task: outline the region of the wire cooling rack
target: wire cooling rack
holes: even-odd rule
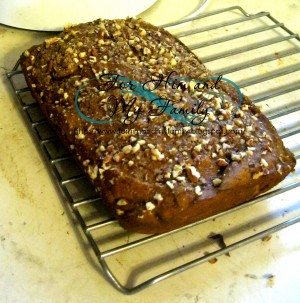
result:
[[[118,290],[126,294],[134,293],[207,261],[211,261],[222,255],[231,253],[238,248],[259,239],[264,239],[271,234],[300,221],[299,199],[295,192],[299,190],[300,180],[299,167],[300,147],[299,143],[300,125],[300,57],[299,36],[292,32],[266,12],[250,15],[240,7],[237,6],[206,13],[183,21],[164,25],[192,49],[212,71],[224,75],[237,83],[239,87],[257,103],[276,127],[286,144],[294,153],[298,161],[295,173],[288,176],[281,184],[270,191],[244,204],[233,209],[168,233],[159,235],[144,235],[131,233],[122,229],[106,209],[81,170],[62,145],[58,138],[42,114],[38,105],[33,99],[26,85],[23,74],[18,63],[7,75],[15,93],[18,105],[25,118],[26,123],[44,157],[64,198],[77,218],[77,226],[84,233],[83,240],[88,242],[87,249],[98,263],[103,274]],[[217,247],[211,236],[217,234],[222,245]]]

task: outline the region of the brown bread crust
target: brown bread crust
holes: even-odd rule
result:
[[[58,36],[47,40],[42,44],[25,51],[21,58],[22,67],[31,92],[65,145],[78,161],[123,227],[130,230],[143,233],[162,233],[223,211],[249,200],[279,183],[295,167],[295,159],[292,153],[285,148],[274,127],[260,111],[247,97],[243,96],[242,107],[238,109],[239,97],[233,86],[222,80],[214,90],[201,89],[195,95],[205,101],[201,108],[210,110],[206,123],[192,127],[177,121],[165,113],[154,117],[148,114],[155,111],[155,106],[143,98],[137,96],[135,107],[140,109],[139,115],[131,107],[129,116],[123,113],[120,106],[113,118],[126,123],[114,122],[107,124],[90,123],[81,117],[76,110],[74,100],[77,92],[80,110],[88,117],[97,120],[108,120],[111,109],[110,96],[130,102],[132,95],[122,93],[120,88],[115,86],[105,92],[102,88],[106,80],[88,81],[103,74],[118,74],[143,84],[159,74],[165,78],[173,71],[173,79],[182,77],[203,81],[212,75],[195,55],[177,39],[167,32],[143,21],[129,18],[125,20],[99,20],[70,27]],[[191,109],[196,101],[192,97],[195,83],[187,83],[187,90],[161,85],[152,92],[166,100],[170,99],[177,108]],[[88,82],[87,86],[78,93],[79,86]],[[132,124],[125,124],[131,119],[136,119]],[[218,94],[224,95],[225,99],[220,98]],[[214,85],[212,80],[206,83]],[[170,133],[176,129],[178,133]]]

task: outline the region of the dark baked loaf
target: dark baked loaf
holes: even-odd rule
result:
[[[285,148],[275,129],[255,105],[245,95],[239,108],[239,92],[232,84],[214,79],[206,80],[213,76],[195,55],[177,39],[166,31],[139,20],[129,18],[125,20],[100,20],[67,28],[58,36],[47,40],[42,44],[25,51],[20,60],[30,90],[63,142],[78,161],[122,226],[129,230],[145,233],[159,233],[168,231],[233,207],[246,201],[269,189],[281,181],[295,167],[295,160],[291,152]],[[164,105],[133,94],[132,89],[125,87],[126,79],[119,78],[112,87],[113,78],[100,77],[104,74],[120,75],[145,86],[164,101]],[[166,80],[168,76],[173,82],[148,81],[157,79]],[[188,78],[194,81],[175,81],[174,78]],[[113,120],[113,122],[100,124],[96,121]],[[167,113],[167,109],[173,109],[173,116]],[[194,85],[204,80],[207,85]],[[186,85],[180,87],[179,82]],[[188,124],[192,120],[195,125]]]

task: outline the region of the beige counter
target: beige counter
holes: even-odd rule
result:
[[[28,47],[45,39],[51,33],[34,32],[11,28],[0,25],[0,111],[1,115],[0,130],[0,302],[31,302],[70,302],[74,303],[113,302],[198,302],[299,302],[300,294],[299,270],[300,266],[300,225],[297,224],[273,235],[270,241],[257,241],[232,253],[231,257],[220,257],[215,264],[206,263],[162,282],[142,292],[129,297],[119,293],[109,285],[84,251],[83,241],[74,227],[74,221],[67,213],[52,181],[15,105],[15,101],[5,75],[6,71],[12,69],[21,52]],[[300,15],[300,2],[295,0],[279,1],[211,0],[205,11],[233,5],[240,5],[250,13],[269,11],[276,18],[283,22],[296,33],[300,33],[299,19]],[[155,6],[142,16],[157,24],[166,23],[179,15],[183,16],[191,12],[187,5],[193,1],[183,1],[159,0]],[[274,282],[269,280],[270,274],[275,276]],[[180,11],[175,8],[182,6]]]

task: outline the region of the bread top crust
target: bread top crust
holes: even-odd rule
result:
[[[254,104],[245,96],[240,97],[235,87],[224,80],[216,83],[216,78],[187,47],[166,31],[153,26],[139,19],[129,18],[125,20],[100,20],[67,28],[58,36],[47,40],[42,44],[25,51],[21,58],[21,64],[32,94],[39,102],[45,114],[67,147],[75,157],[112,209],[114,213],[127,228],[148,233],[166,231],[195,220],[201,215],[189,213],[187,209],[198,209],[201,214],[201,203],[213,199],[218,203],[218,196],[225,192],[230,196],[237,190],[248,187],[252,189],[234,203],[241,203],[270,188],[280,181],[293,169],[295,162],[293,155],[286,149],[273,126]],[[149,90],[164,103],[154,103],[144,97],[134,95],[131,84],[136,82]],[[76,102],[81,113],[94,121],[114,120],[106,124],[89,123],[76,108]],[[187,219],[174,220],[174,214],[185,211]],[[114,80],[113,76],[127,79],[111,85]],[[185,87],[178,85],[180,78],[186,78]],[[186,123],[192,120],[191,113],[196,125]],[[195,88],[197,82],[207,84]],[[173,115],[167,114],[169,108],[173,109]],[[186,118],[185,123],[180,121],[180,117]]]

